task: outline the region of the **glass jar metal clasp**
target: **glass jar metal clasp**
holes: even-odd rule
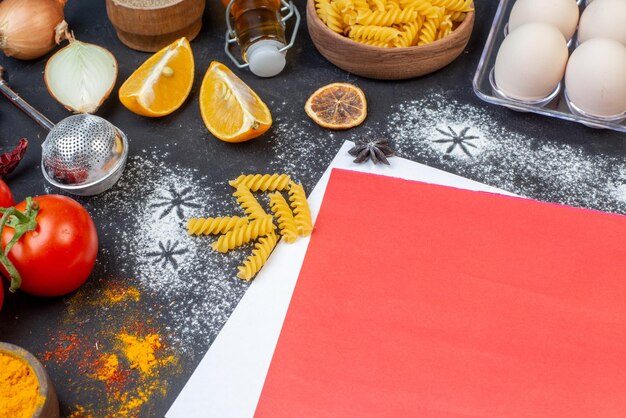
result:
[[[281,21],[286,27],[286,22],[295,16],[296,19],[294,25],[289,43],[280,49],[279,52],[284,52],[293,47],[295,42],[301,19],[300,14],[292,1],[280,0],[281,6],[280,12],[281,14]],[[224,50],[226,54],[238,68],[245,68],[250,67],[248,63],[242,60],[243,62],[239,60],[232,54],[231,50],[237,42],[236,33],[232,27],[230,10],[235,1],[236,0],[230,0],[225,12],[227,29],[225,36],[225,43]]]

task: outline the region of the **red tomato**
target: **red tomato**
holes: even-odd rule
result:
[[[37,224],[36,229],[25,233],[11,249],[8,256],[21,276],[22,282],[20,289],[28,293],[39,296],[60,296],[74,291],[86,281],[94,266],[98,249],[98,241],[96,228],[89,214],[79,203],[68,197],[57,195],[47,195],[32,198],[41,206],[36,218]],[[14,229],[6,226],[1,235],[2,248],[4,248],[14,235]],[[26,201],[17,204],[16,209],[24,212],[26,208]]]
[[[0,206],[1,208],[5,208],[13,206],[15,205],[14,199],[10,190],[6,183],[0,179]]]

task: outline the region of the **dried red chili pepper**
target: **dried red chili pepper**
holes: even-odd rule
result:
[[[23,137],[12,151],[0,155],[0,177],[4,177],[13,171],[17,166],[23,157],[25,153],[28,146],[28,141]]]

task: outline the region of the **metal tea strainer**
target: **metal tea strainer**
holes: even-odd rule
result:
[[[0,91],[18,107],[49,132],[42,146],[42,171],[45,179],[51,184],[70,193],[83,196],[96,195],[112,187],[122,175],[128,155],[128,140],[124,133],[106,120],[95,115],[83,114],[69,116],[55,125],[15,93],[4,79],[4,70],[0,65]]]

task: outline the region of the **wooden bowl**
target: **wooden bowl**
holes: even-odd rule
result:
[[[120,0],[106,0],[107,14],[116,31],[120,41],[130,48],[147,52],[155,52],[184,36],[191,42],[198,34],[202,25],[202,16],[205,6],[205,0],[179,0],[173,3],[159,7],[133,7]]]
[[[39,383],[39,394],[44,400],[36,409],[32,416],[34,418],[59,418],[60,414],[58,399],[53,385],[43,365],[31,354],[22,348],[12,344],[0,342],[0,352],[7,355],[20,359],[28,364],[32,368]]]
[[[443,68],[459,56],[464,49],[468,42],[474,25],[475,13],[470,11],[461,24],[448,36],[427,45],[402,48],[386,48],[364,45],[332,31],[323,23],[317,14],[314,0],[308,0],[307,7],[307,24],[309,32],[315,46],[324,57],[339,68],[357,75],[370,78],[392,80],[406,79],[424,75]]]

